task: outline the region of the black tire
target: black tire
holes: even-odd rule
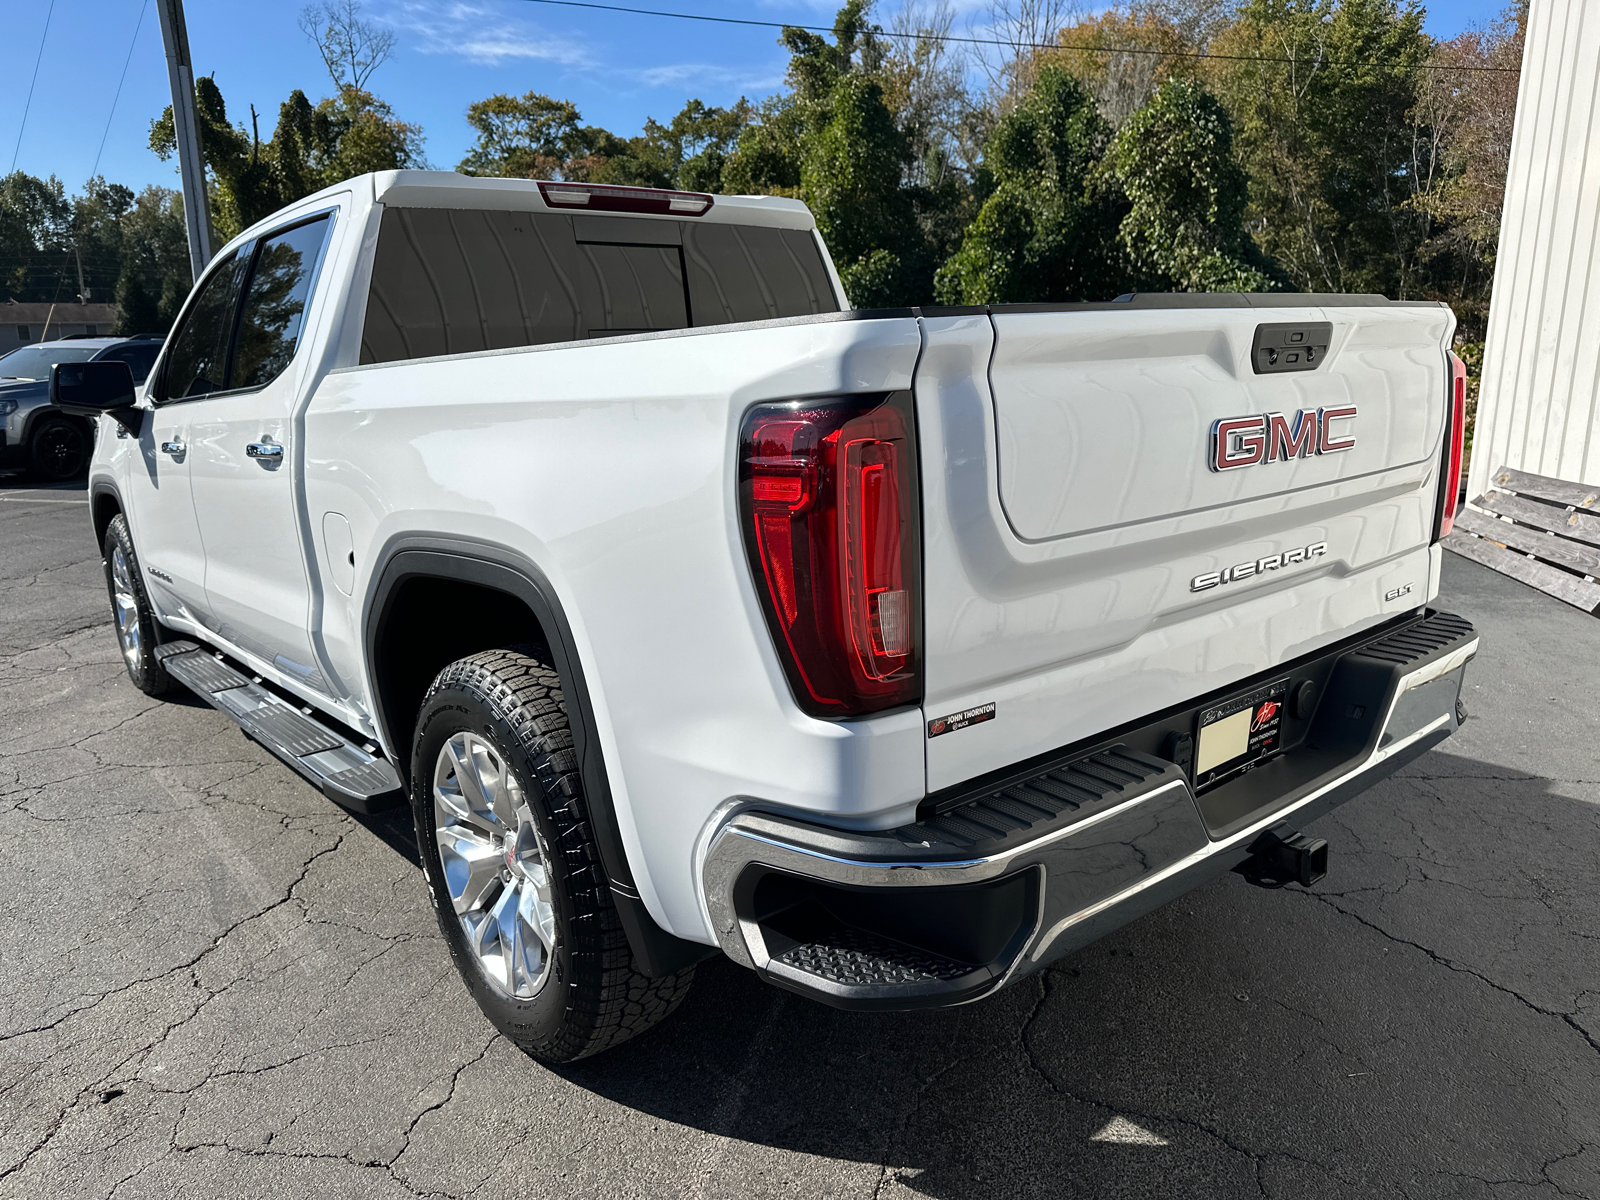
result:
[[[497,1029],[532,1057],[550,1063],[566,1063],[601,1052],[646,1030],[667,1017],[687,994],[694,968],[663,978],[649,978],[634,969],[631,952],[593,841],[559,678],[542,647],[526,646],[480,652],[449,665],[433,680],[420,709],[413,746],[411,795],[420,852],[440,926],[457,967],[481,1009]],[[436,805],[436,770],[451,771],[448,748],[475,745],[492,755],[490,766],[513,774],[514,783],[499,782],[526,806],[536,833],[548,910],[553,910],[554,949],[543,949],[543,973],[538,981],[522,980],[532,994],[518,997],[515,974],[508,992],[505,968],[496,976],[470,945],[465,919],[485,920],[491,901],[484,900],[466,917],[458,917],[442,861],[438,833],[442,800]],[[524,846],[527,833],[486,834],[488,846]],[[521,886],[509,870],[478,893],[497,896],[493,889]],[[477,830],[450,818],[452,829],[476,836]]]
[[[36,478],[53,482],[67,481],[77,477],[86,470],[92,449],[91,437],[82,422],[56,413],[36,419],[28,435],[26,454],[29,473]]]
[[[166,631],[155,618],[148,599],[138,561],[125,517],[119,513],[109,523],[103,543],[103,563],[116,633],[130,679],[142,692],[153,697],[169,693],[179,686],[156,657],[155,650]]]

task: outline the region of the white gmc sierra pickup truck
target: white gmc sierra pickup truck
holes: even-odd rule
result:
[[[672,1011],[699,960],[719,950],[778,986],[848,1009],[935,1007],[979,999],[1230,868],[1263,885],[1316,881],[1328,850],[1299,829],[1453,733],[1475,633],[1466,621],[1431,609],[1460,470],[1464,386],[1446,306],[1334,295],[1135,295],[1104,303],[852,312],[807,209],[793,201],[399,171],[357,178],[286,209],[226,245],[196,287],[142,390],[119,362],[58,365],[52,402],[99,422],[89,488],[121,647],[133,682],[151,694],[187,685],[339,803],[363,809],[410,797],[427,882],[455,963],[489,1019],[536,1057],[562,1062],[614,1045]]]

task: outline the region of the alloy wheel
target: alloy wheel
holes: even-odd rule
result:
[[[112,548],[111,566],[114,615],[121,652],[131,669],[136,669],[140,658],[142,643],[138,606],[128,561],[123,549],[119,544]]]
[[[556,947],[555,914],[548,870],[526,795],[512,770],[490,743],[470,730],[451,736],[439,750],[432,781],[437,843],[449,896],[471,951],[492,983],[500,990],[518,999],[531,998],[545,982]]]

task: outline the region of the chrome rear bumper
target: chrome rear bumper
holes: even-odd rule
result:
[[[1319,708],[1336,704],[1348,712],[1319,712],[1297,753],[1302,782],[1223,830],[1197,798],[1183,768],[1120,742],[1071,757],[945,813],[896,830],[865,834],[836,830],[753,809],[734,815],[716,834],[703,861],[702,882],[709,915],[723,951],[775,984],[848,1009],[936,1007],[974,1000],[1090,942],[1244,861],[1259,834],[1283,824],[1302,826],[1359,793],[1455,732],[1462,676],[1479,643],[1469,624],[1446,614],[1431,614],[1418,622],[1329,657],[1336,673]],[[1360,742],[1330,756],[1340,720],[1357,722]],[[1030,819],[1051,795],[1067,805],[1049,820]],[[1348,697],[1368,694],[1374,704],[1371,718]]]

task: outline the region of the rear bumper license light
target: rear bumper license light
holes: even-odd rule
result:
[[[747,412],[740,432],[739,500],[746,550],[763,611],[796,702],[810,715],[840,719],[918,703],[921,696],[919,502],[913,414],[909,392],[880,395],[761,404]]]

